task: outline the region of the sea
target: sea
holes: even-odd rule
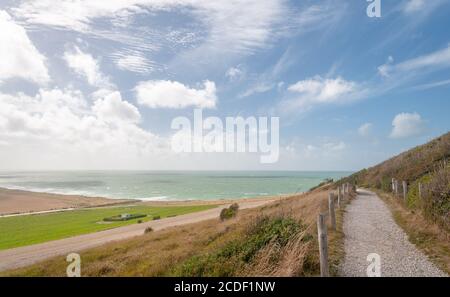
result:
[[[145,201],[215,200],[248,198],[281,195],[304,192],[317,185],[326,179],[330,178],[336,180],[351,174],[351,172],[324,171],[322,172],[290,171],[142,171],[51,171],[47,172],[0,172],[0,187],[14,189],[61,194],[80,195],[91,197],[101,197],[117,199],[139,199]]]

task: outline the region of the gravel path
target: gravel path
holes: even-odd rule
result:
[[[344,219],[343,230],[345,234],[345,251],[346,255],[340,270],[341,276],[367,276],[367,268],[370,264],[367,260],[367,256],[372,253],[380,254],[381,262],[381,276],[390,277],[417,277],[448,276],[444,272],[440,271],[436,266],[429,261],[427,257],[412,244],[408,240],[406,233],[395,223],[390,211],[381,199],[373,193],[362,189],[358,189],[358,196],[351,204],[347,206]]]

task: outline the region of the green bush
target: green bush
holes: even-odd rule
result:
[[[427,217],[433,221],[438,223],[448,230],[450,230],[450,166],[444,163],[429,177],[429,182],[424,185],[423,204],[424,202],[424,211]]]
[[[230,219],[236,216],[239,208],[239,206],[237,203],[233,203],[229,208],[223,208],[220,214],[220,218],[222,221]]]
[[[154,215],[153,220],[159,220],[162,218],[158,215],[156,216],[155,217]]]
[[[234,203],[230,206],[230,210],[231,209],[236,212],[238,211],[239,207],[240,206],[236,203]]]
[[[380,186],[381,190],[385,191],[386,192],[392,192],[392,179],[388,177],[383,177],[381,180]]]
[[[419,196],[419,189],[418,182],[416,182],[414,183],[409,185],[407,196],[407,207],[412,208],[417,208],[421,203]]]
[[[243,244],[242,249],[242,259],[247,263],[256,253],[258,251],[272,240],[281,246],[285,246],[293,234],[295,234],[299,231],[301,226],[294,220],[290,218],[284,218],[270,219],[265,217],[256,225],[250,233],[251,235],[249,239]]]

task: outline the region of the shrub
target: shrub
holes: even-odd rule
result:
[[[158,216],[154,216],[153,219],[154,220],[160,220],[161,218],[159,215]]]
[[[144,222],[142,220],[138,220],[137,223],[140,224]]]
[[[220,217],[221,221],[227,220],[232,218],[236,216],[239,208],[239,206],[236,202],[229,207],[230,208],[225,208],[221,210]]]
[[[277,245],[283,246],[287,244],[292,234],[296,234],[300,229],[301,225],[291,218],[279,218],[271,219],[267,217],[261,217],[258,221],[248,232],[251,234],[250,238],[243,244],[242,251],[242,256],[244,261],[247,262],[256,254],[256,252],[273,240]]]
[[[230,206],[230,210],[231,209],[236,212],[238,211],[239,207],[240,206],[236,203],[234,203]]]
[[[144,232],[146,234],[152,232],[153,232],[153,228],[151,227],[147,227]]]
[[[380,186],[381,190],[385,191],[386,192],[391,192],[392,190],[392,182],[391,178],[384,176],[381,180]]]
[[[440,224],[449,231],[450,229],[450,167],[443,162],[435,171],[432,175],[429,182],[424,185],[424,192],[423,196],[424,210],[427,217]]]

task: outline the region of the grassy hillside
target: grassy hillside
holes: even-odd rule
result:
[[[53,240],[115,228],[122,226],[136,223],[139,221],[145,222],[159,216],[161,218],[205,210],[216,206],[203,205],[197,206],[177,206],[159,207],[140,205],[132,205],[128,206],[94,208],[63,212],[22,216],[0,218],[0,228],[1,232],[0,241],[0,250],[40,243]],[[104,222],[103,219],[109,217],[116,216],[124,213],[135,214],[143,214],[148,215],[143,218],[114,222]]]
[[[142,236],[118,242],[114,242],[81,253],[83,276],[302,276],[319,274],[319,267],[316,220],[319,213],[326,211],[329,189],[325,186],[309,193],[286,198],[259,208],[243,210],[239,210],[236,217],[223,221],[219,218],[194,224],[147,233]],[[64,257],[57,257],[29,267],[2,273],[0,275],[41,276],[64,276],[67,265]],[[336,272],[337,263],[342,257],[342,233],[329,230],[329,247],[331,271]],[[338,211],[338,227],[341,223],[342,212]]]
[[[401,181],[407,181],[408,185],[408,193],[406,205],[409,209],[416,210],[420,210],[427,219],[431,221],[439,224],[449,232],[450,228],[450,132],[425,144],[412,149],[371,168],[365,169],[351,176],[347,180],[355,183],[361,186],[379,189],[385,192],[392,192],[391,183],[392,178],[399,180],[401,186]],[[422,186],[422,198],[419,198],[419,182]]]

